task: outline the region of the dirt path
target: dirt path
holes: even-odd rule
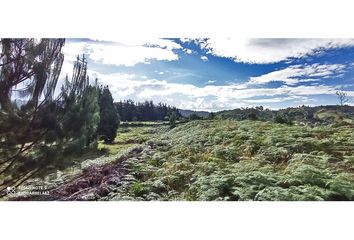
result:
[[[57,201],[74,201],[97,200],[102,200],[112,192],[113,192],[123,184],[129,183],[129,174],[132,170],[129,164],[129,161],[146,161],[150,156],[156,152],[156,145],[150,142],[150,143],[138,146],[134,148],[126,154],[117,158],[114,162],[102,165],[96,165],[90,166],[84,169],[82,174],[67,182],[49,191],[49,195],[26,197],[19,197],[12,200],[28,200]]]
[[[111,192],[121,186],[122,182],[126,182],[125,177],[129,174],[130,170],[126,162],[128,159],[138,161],[146,161],[146,156],[152,155],[156,150],[156,145],[149,143],[151,144],[140,146],[135,148],[127,154],[119,158],[113,163],[100,166],[90,166],[84,170],[83,174],[69,182],[62,185],[50,192],[49,200],[69,201],[78,200],[99,200],[107,196]],[[143,158],[143,153],[145,153]]]

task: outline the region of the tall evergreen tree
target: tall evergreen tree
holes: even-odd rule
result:
[[[11,60],[19,62],[7,62],[2,59],[1,78],[1,85],[0,89],[4,94],[7,90],[6,86],[11,86],[17,90],[21,86],[25,86],[21,91],[22,96],[28,96],[28,102],[20,107],[11,102],[12,90],[8,91],[7,95],[1,99],[0,124],[0,192],[8,186],[18,186],[33,175],[45,174],[50,166],[55,168],[65,166],[67,154],[75,153],[95,142],[95,136],[99,119],[98,93],[96,88],[89,85],[86,73],[87,65],[84,57],[76,61],[71,81],[67,78],[60,94],[54,99],[54,93],[61,67],[63,56],[57,48],[62,39],[47,39],[40,41],[41,47],[35,45],[31,48],[27,47],[22,54],[26,57],[26,51],[30,55],[35,51],[37,58],[20,58]],[[15,44],[16,40],[10,40],[16,50],[7,50],[17,53],[19,44]],[[17,69],[8,68],[7,64],[13,64]],[[25,40],[19,40],[20,47]],[[32,71],[29,67],[35,68]],[[25,75],[18,74],[25,72]]]
[[[109,90],[108,86],[105,87],[100,89],[99,99],[100,113],[100,120],[98,128],[98,134],[102,140],[103,139],[106,143],[112,143],[116,137],[117,131],[119,124],[119,117],[118,113],[115,108],[110,90]]]
[[[56,146],[49,148],[55,141],[54,133],[57,126],[56,115],[57,107],[53,100],[54,94],[64,57],[61,51],[66,39],[1,39],[0,44],[1,48],[0,59],[0,191],[10,185],[18,185],[31,176],[37,173],[42,169],[45,164],[45,159],[56,160],[55,156],[49,158],[48,155]],[[12,102],[12,97],[25,97],[26,101],[21,108]]]
[[[65,39],[42,39],[38,40],[34,39],[1,39],[0,68],[0,108],[6,110],[10,110],[11,106],[11,97],[15,91],[21,96],[27,97],[35,107],[39,105],[39,101],[45,102],[52,99],[55,90],[62,65],[65,56],[61,53],[61,49],[65,43]],[[19,87],[19,89],[13,89]]]
[[[176,124],[177,116],[176,112],[172,112],[169,118],[169,124],[171,129],[176,127]]]
[[[84,54],[81,59],[78,55],[76,62],[74,63],[73,74],[70,82],[67,76],[65,83],[62,87],[60,98],[60,102],[63,104],[62,107],[64,113],[62,124],[63,128],[62,130],[65,137],[65,141],[67,145],[66,151],[67,155],[74,152],[78,152],[96,141],[96,135],[98,124],[100,119],[98,97],[99,99],[99,92],[96,86],[91,86],[89,83],[89,79],[87,75],[87,64]]]

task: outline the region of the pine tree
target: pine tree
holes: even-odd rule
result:
[[[118,127],[120,122],[118,113],[115,107],[114,106],[113,99],[110,91],[109,90],[108,86],[107,86],[102,89],[100,89],[99,99],[100,113],[100,120],[98,130],[98,134],[102,140],[103,139],[106,143],[112,143],[114,140],[116,136]]]
[[[18,186],[29,178],[35,175],[45,174],[49,168],[65,167],[68,154],[78,153],[83,149],[94,143],[99,119],[98,92],[96,88],[89,85],[87,74],[87,64],[84,57],[78,59],[75,63],[71,81],[67,78],[59,96],[55,97],[54,93],[61,67],[63,56],[58,48],[63,40],[51,39],[45,39],[39,42],[40,46],[34,45],[32,47],[26,46],[25,50],[19,51],[18,47],[22,45],[25,40],[21,39],[17,45],[15,40],[11,40],[13,50],[6,49],[10,52],[23,52],[12,62],[5,62],[2,58],[1,79],[0,91],[6,95],[1,98],[0,125],[0,192],[8,186]],[[21,92],[22,96],[27,96],[28,102],[19,107],[11,102],[12,87],[16,89],[18,84],[23,84],[25,80],[26,86]],[[32,58],[30,54],[34,54],[38,57]],[[6,64],[13,64],[10,69]],[[28,44],[35,43],[31,39]],[[6,56],[6,52],[0,56]],[[10,90],[5,86],[11,86]],[[15,65],[17,69],[12,69]]]
[[[67,76],[65,83],[62,87],[60,98],[60,102],[62,103],[63,114],[62,127],[63,125],[62,131],[64,135],[64,139],[66,146],[64,149],[66,154],[70,154],[75,152],[79,152],[83,149],[90,146],[90,144],[96,142],[97,128],[100,120],[99,107],[99,92],[97,87],[89,85],[89,79],[87,75],[87,64],[84,54],[81,59],[78,55],[76,62],[74,64],[73,74],[70,82]]]
[[[9,186],[16,186],[20,184],[28,178],[36,174],[49,162],[57,160],[56,156],[47,157],[59,146],[56,143],[58,125],[57,110],[57,106],[53,98],[64,57],[61,51],[66,39],[1,39],[0,68],[0,191]],[[11,99],[15,97],[25,97],[26,101],[20,108]]]
[[[11,97],[15,92],[22,97],[27,97],[34,107],[36,107],[40,104],[39,101],[44,102],[51,100],[55,90],[62,65],[65,56],[61,53],[61,49],[65,43],[65,39],[42,39],[38,40],[32,39],[1,39],[0,67],[0,108],[2,109],[11,111]],[[13,89],[17,86],[22,86],[21,89]]]
[[[171,129],[176,127],[176,125],[177,115],[175,111],[173,112],[172,112],[169,118],[169,124]]]

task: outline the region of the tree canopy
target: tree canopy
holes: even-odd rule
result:
[[[95,86],[90,86],[87,74],[87,63],[84,56],[75,62],[71,82],[67,76],[60,93],[55,96],[55,92],[64,57],[60,50],[65,43],[65,39],[43,39],[39,40],[29,39],[1,39],[0,82],[0,164],[0,192],[8,186],[17,186],[32,176],[42,174],[51,167],[61,167],[65,165],[65,156],[74,152],[78,152],[94,143],[99,119],[98,92]],[[24,103],[20,106],[16,105],[12,98],[21,98]]]
[[[119,116],[117,110],[116,110],[114,105],[112,96],[110,91],[109,90],[108,86],[99,89],[99,96],[100,116],[100,120],[98,128],[98,134],[102,140],[103,139],[106,143],[112,143],[114,140],[117,134],[117,130],[119,125]]]

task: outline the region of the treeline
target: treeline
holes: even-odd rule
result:
[[[132,100],[127,100],[114,103],[117,111],[122,121],[167,121],[172,114],[175,113],[177,118],[181,118],[181,115],[176,107],[172,107],[162,103],[154,104],[153,101],[146,101],[142,103],[136,103]]]

